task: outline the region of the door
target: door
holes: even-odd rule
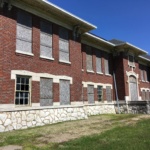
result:
[[[130,91],[131,101],[137,101],[138,100],[138,96],[137,83],[136,78],[134,76],[130,76],[129,78],[130,84],[129,82],[130,86]]]

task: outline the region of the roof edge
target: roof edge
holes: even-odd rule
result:
[[[99,40],[103,42],[112,46],[114,46],[116,45],[112,43],[101,38],[97,36],[87,32],[83,34],[90,36]]]
[[[45,4],[50,5],[55,8],[63,12],[64,13],[65,13],[78,20],[85,23],[86,24],[90,26],[94,29],[98,29],[96,28],[98,27],[92,24],[87,21],[84,20],[79,17],[78,17],[75,15],[67,11],[52,3],[46,0],[42,0],[42,2],[47,3]]]

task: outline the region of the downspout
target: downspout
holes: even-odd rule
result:
[[[113,54],[113,59],[115,63],[114,65],[113,74],[114,84],[116,97],[117,101],[118,112],[120,115],[120,109],[118,96],[118,92],[116,82],[116,75],[115,77],[116,68],[115,55],[114,51]]]

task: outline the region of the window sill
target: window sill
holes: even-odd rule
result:
[[[71,62],[67,61],[59,60],[60,64],[61,63],[71,64]]]
[[[46,56],[40,56],[40,58],[50,60],[54,60],[54,58],[44,57]]]
[[[17,50],[16,49],[16,53],[21,54],[32,56],[34,56],[34,54],[33,53],[29,53]]]
[[[103,75],[103,73],[101,72],[97,72],[97,74]]]
[[[107,76],[113,76],[110,74],[104,74]]]
[[[87,70],[87,73],[93,73],[95,72],[91,70]]]

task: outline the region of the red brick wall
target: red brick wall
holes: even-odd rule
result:
[[[59,38],[58,34],[59,26],[55,24],[53,24],[53,56],[55,60],[53,61],[48,60],[40,58],[40,28],[39,30],[40,22],[40,18],[36,16],[32,15],[33,27],[32,26],[33,38],[32,36],[33,43],[32,48],[34,56],[28,56],[23,54],[19,54],[15,52],[16,50],[16,14],[17,10],[14,6],[11,12],[5,11],[1,11],[1,15],[3,13],[1,17],[0,28],[2,28],[2,32],[1,32],[3,39],[3,45],[0,50],[1,55],[0,56],[0,68],[3,68],[0,70],[0,74],[1,76],[3,72],[3,75],[0,79],[0,89],[1,87],[0,102],[1,104],[8,103],[14,103],[15,81],[11,79],[11,70],[24,70],[31,71],[37,73],[47,73],[55,75],[64,75],[69,76],[73,78],[73,85],[71,85],[71,101],[80,101],[81,99],[82,85],[82,80],[81,63],[82,59],[81,54],[81,48],[80,39],[75,40],[74,42],[72,35],[72,31],[68,31],[70,32],[70,37],[69,41],[70,47],[70,60],[71,64],[60,63],[59,60],[59,48],[58,46]],[[33,80],[32,85],[32,102],[34,102],[38,103],[40,98],[39,93],[39,82],[34,82]],[[58,93],[59,89],[58,90],[58,85],[54,84],[54,101],[58,101],[59,99]]]
[[[104,57],[106,53],[107,52],[101,51],[102,63],[102,70],[103,74],[97,74],[96,71],[96,57],[95,53],[96,49],[92,47],[93,57],[93,69],[94,73],[87,72],[86,65],[86,45],[84,44],[82,44],[82,55],[83,59],[82,64],[83,67],[81,68],[85,71],[82,71],[82,80],[85,82],[89,82],[100,83],[104,84],[109,83],[107,84],[112,84],[113,87],[113,76],[111,75],[112,76],[105,75],[105,72]],[[110,57],[110,68],[112,74],[113,64],[113,60],[111,54]],[[85,97],[84,98],[87,102],[87,92],[88,91],[84,90],[85,93],[84,94]],[[104,89],[103,92],[103,99],[106,100],[106,94]],[[113,94],[113,90],[112,93],[112,99],[114,99]],[[95,95],[95,100],[97,100],[97,95]],[[95,90],[95,94],[97,94],[97,90]]]

